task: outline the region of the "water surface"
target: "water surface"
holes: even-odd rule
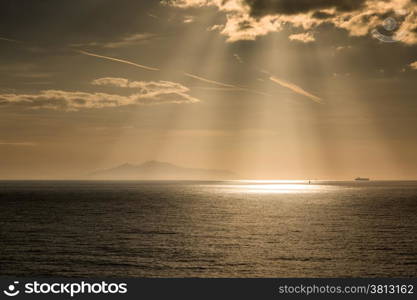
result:
[[[417,182],[315,182],[309,185],[304,182],[265,182],[247,181],[219,182],[152,182],[130,181],[123,182],[63,181],[0,181],[0,275],[53,276],[176,277],[401,277],[417,276]]]

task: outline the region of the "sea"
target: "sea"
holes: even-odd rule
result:
[[[417,277],[417,181],[372,181],[368,182],[340,181],[315,181],[310,184],[306,181],[170,181],[0,181],[0,276],[117,277],[269,277]]]

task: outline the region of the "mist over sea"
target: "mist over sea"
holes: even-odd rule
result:
[[[314,182],[310,185],[305,182],[253,182],[237,181],[209,182],[159,181],[0,181],[0,275],[36,276],[161,277],[409,277],[417,277],[417,182]]]

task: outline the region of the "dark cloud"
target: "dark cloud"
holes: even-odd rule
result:
[[[253,28],[252,24],[249,21],[245,20],[246,21],[239,22],[239,24],[238,25],[240,30],[245,30]]]
[[[303,13],[315,10],[330,8],[335,8],[340,11],[353,11],[358,9],[362,7],[366,0],[314,0],[316,1],[308,0],[245,0],[247,4],[251,7],[251,14],[254,16],[261,16],[273,14],[285,14],[290,15],[299,13]]]
[[[87,40],[92,38],[105,40],[114,38],[126,34],[140,32],[140,28],[149,27],[153,21],[146,17],[146,13],[159,5],[158,1],[104,0],[74,0],[68,1],[56,0],[29,1],[25,0],[0,0],[0,21],[1,35],[26,41],[51,44],[65,42],[75,42],[83,39]]]
[[[320,11],[317,11],[313,13],[312,17],[316,19],[324,20],[327,19],[332,18],[336,15]]]

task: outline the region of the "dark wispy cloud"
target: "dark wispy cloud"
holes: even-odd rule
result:
[[[221,87],[225,88],[229,91],[231,90],[240,91],[244,91],[261,95],[266,96],[271,96],[268,94],[260,91],[254,90],[244,87],[242,87],[235,85],[224,83],[217,81],[208,79],[203,77],[188,73],[184,73],[185,76],[195,79],[199,81],[215,85]]]
[[[160,69],[143,65],[130,61],[123,59],[116,58],[102,55],[86,51],[82,50],[77,50],[77,52],[81,54],[98,58],[112,61],[130,65],[143,69],[150,71],[157,71]]]
[[[243,0],[249,6],[251,15],[260,16],[275,14],[283,14],[292,15],[325,9],[335,9],[339,11],[352,11],[357,10],[363,6],[366,0],[313,0],[315,1],[307,0],[296,0],[298,1],[290,0]]]
[[[322,104],[324,100],[308,92],[299,86],[295,84],[281,79],[271,75],[270,80],[273,82],[298,94],[306,97],[314,101],[315,102]]]
[[[26,147],[32,147],[37,145],[36,143],[30,142],[14,142],[4,141],[0,141],[0,146],[9,146]]]
[[[135,33],[135,29],[152,27],[151,18],[142,18],[141,13],[149,12],[159,7],[159,1],[141,1],[121,0],[117,1],[101,0],[83,0],[61,1],[54,0],[28,1],[2,0],[0,4],[0,21],[1,35],[6,38],[51,45],[59,45],[79,43],[85,43],[91,41],[118,41]]]
[[[212,84],[223,87],[232,88],[241,89],[241,88],[235,85],[224,83],[217,81],[208,79],[203,77],[188,73],[184,73],[185,76],[207,83]]]
[[[120,48],[146,44],[159,37],[158,35],[150,33],[137,33],[133,34],[130,34],[122,37],[116,40],[111,41],[99,42],[92,42],[77,44],[73,44],[70,46],[77,47],[87,47],[110,48]]]
[[[21,41],[9,38],[3,37],[0,36],[0,41],[3,41],[15,43],[21,43]]]

